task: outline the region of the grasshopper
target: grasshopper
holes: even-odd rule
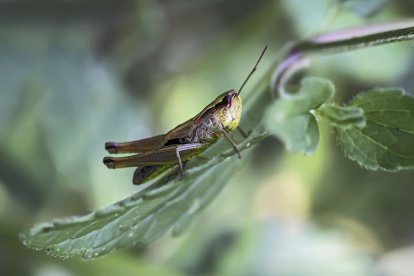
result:
[[[102,162],[109,168],[113,169],[129,167],[138,167],[135,171],[132,182],[136,185],[141,184],[149,180],[154,178],[169,168],[178,164],[181,178],[184,178],[184,168],[183,163],[191,158],[205,150],[215,142],[219,138],[223,136],[228,140],[240,159],[241,157],[240,152],[230,133],[235,129],[238,128],[242,135],[247,136],[238,126],[241,117],[242,105],[240,94],[243,88],[256,69],[267,48],[266,45],[255,65],[242,84],[238,92],[233,89],[225,92],[220,95],[200,112],[194,117],[184,122],[165,134],[135,141],[118,143],[114,142],[109,142],[105,143],[105,148],[110,154],[131,153],[136,153],[136,155],[121,157],[105,157]]]

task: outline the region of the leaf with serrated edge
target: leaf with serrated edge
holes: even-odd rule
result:
[[[397,171],[403,169],[410,169],[414,168],[414,98],[405,94],[403,90],[397,89],[382,89],[378,88],[360,94],[349,103],[350,106],[358,107],[363,109],[366,119],[366,128],[360,129],[353,127],[346,129],[337,128],[338,140],[348,157],[362,166],[372,170]]]
[[[184,217],[197,212],[208,203],[211,198],[216,196],[226,182],[218,178],[229,178],[234,172],[235,167],[239,166],[240,162],[229,157],[218,156],[205,164],[201,170],[188,171],[183,181],[175,180],[165,185],[170,186],[167,193],[162,196],[152,196],[146,197],[146,192],[140,192],[125,200],[119,202],[102,210],[86,216],[54,221],[53,223],[41,224],[22,234],[21,238],[25,245],[31,248],[45,250],[50,254],[66,256],[81,255],[86,259],[100,257],[115,248],[130,246],[134,244],[148,244],[161,236],[168,229]],[[223,162],[227,163],[224,174],[219,170]],[[164,185],[157,189],[165,189]],[[227,156],[233,153],[228,151]]]

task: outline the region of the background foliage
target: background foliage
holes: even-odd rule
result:
[[[263,46],[269,44],[269,53],[246,91],[251,97],[258,82],[274,61],[286,42],[340,28],[409,18],[414,8],[409,1],[368,0],[364,1],[191,1],[177,1],[30,1],[4,2],[0,4],[0,60],[1,64],[0,135],[0,275],[100,275],[104,273],[174,275],[222,274],[226,275],[329,274],[364,275],[378,273],[392,274],[396,268],[410,272],[414,269],[406,257],[412,254],[414,219],[412,201],[414,172],[408,171],[393,173],[368,171],[344,157],[324,119],[319,124],[322,135],[314,155],[308,157],[285,153],[282,144],[272,137],[261,142],[242,162],[234,164],[239,168],[220,194],[183,235],[173,239],[167,234],[150,246],[117,251],[102,259],[85,263],[78,259],[60,260],[25,248],[18,240],[18,232],[38,222],[76,214],[85,214],[126,197],[142,189],[131,185],[132,170],[109,171],[101,162],[104,153],[103,144],[109,140],[133,140],[164,132],[195,114],[221,92],[239,86]],[[348,102],[357,93],[378,86],[404,87],[409,94],[414,92],[412,43],[403,43],[332,56],[315,58],[313,67],[305,74],[322,76],[335,81],[337,102]],[[242,124],[249,125],[258,113],[243,113]],[[249,98],[246,94],[245,105],[248,110]]]

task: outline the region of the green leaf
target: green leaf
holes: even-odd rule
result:
[[[222,154],[212,153],[213,157],[192,159],[188,164],[185,177],[181,182],[178,177],[177,169],[171,171],[169,175],[163,177],[147,189],[108,207],[85,216],[76,216],[64,219],[59,219],[49,223],[43,223],[21,233],[20,239],[27,247],[38,250],[43,250],[54,256],[68,257],[76,255],[81,255],[83,259],[95,258],[106,254],[116,248],[129,247],[135,245],[146,245],[156,240],[169,229],[173,227],[175,236],[180,234],[190,223],[195,214],[207,206],[218,194],[231,176],[235,174],[241,163],[234,155],[233,148]],[[252,137],[241,145],[240,150],[245,150],[256,143],[256,137]]]
[[[301,81],[301,87],[299,92],[293,96],[280,98],[267,109],[263,123],[269,132],[282,140],[288,150],[297,153],[310,154],[314,152],[317,146],[319,139],[319,131],[316,120],[310,111],[319,108],[325,102],[331,98],[335,90],[333,84],[328,80],[313,77],[309,77]]]
[[[335,104],[324,104],[321,108],[317,110],[317,115],[322,117],[328,120],[334,126],[340,128],[348,129],[354,126],[358,128],[363,128],[366,126],[366,122],[363,109],[358,107],[348,106],[339,106]]]
[[[410,169],[414,168],[414,98],[404,94],[403,90],[395,89],[374,89],[359,95],[349,103],[350,106],[363,108],[366,119],[366,126],[362,129],[353,126],[347,129],[341,128],[337,128],[338,139],[343,148],[345,153],[350,159],[355,161],[362,166],[372,170],[378,170],[395,171],[403,169]]]

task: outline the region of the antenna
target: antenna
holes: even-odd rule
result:
[[[265,46],[265,47],[256,63],[254,67],[248,75],[247,77],[241,86],[238,92],[238,94],[239,96],[243,88],[247,82],[256,70],[259,63],[265,52],[267,48],[267,46]]]

